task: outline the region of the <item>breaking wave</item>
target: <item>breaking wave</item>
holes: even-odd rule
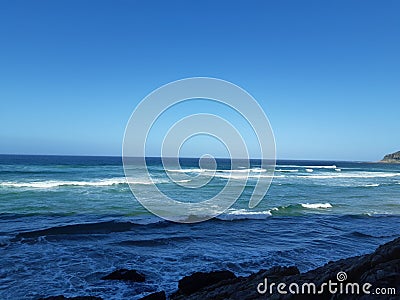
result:
[[[137,185],[149,185],[163,183],[169,183],[170,181],[166,179],[140,180],[142,179],[126,179],[124,176],[119,178],[101,179],[97,180],[87,181],[60,181],[54,180],[42,181],[20,182],[11,182],[13,181],[0,182],[0,186],[6,187],[23,188],[46,189],[67,186],[86,187],[84,186],[95,187],[104,187],[116,185],[123,185],[127,183]],[[186,182],[190,180],[180,180],[179,182]]]
[[[321,209],[332,208],[332,205],[329,203],[314,203],[316,204],[304,203],[306,204],[302,204],[300,205],[304,208],[315,209]]]

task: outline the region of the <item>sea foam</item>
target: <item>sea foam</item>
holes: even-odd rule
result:
[[[321,209],[332,208],[332,205],[329,203],[314,203],[316,204],[304,203],[306,204],[302,204],[300,205],[304,208],[315,209]]]

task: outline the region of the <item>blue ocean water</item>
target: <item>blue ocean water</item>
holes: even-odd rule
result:
[[[204,190],[190,191],[171,182],[166,175],[159,158],[147,158],[150,171],[160,190],[172,196],[198,201],[218,193],[230,178],[240,184],[245,180],[246,188],[236,203],[221,216],[205,222],[193,224],[183,224],[168,222],[154,216],[141,206],[131,193],[123,172],[121,157],[27,156],[0,155],[0,299],[35,299],[45,296],[62,294],[67,296],[95,295],[110,299],[135,299],[157,290],[175,291],[179,278],[197,271],[228,269],[241,276],[277,265],[296,265],[303,271],[322,265],[328,261],[373,251],[377,246],[400,235],[400,165],[352,162],[316,161],[278,161],[274,178],[269,191],[261,203],[255,209],[249,209],[248,202],[256,181],[264,172],[257,160],[251,161],[248,180],[241,167],[229,173],[230,160],[218,160],[218,169],[213,178]],[[145,283],[129,283],[101,280],[100,278],[117,268],[133,268],[145,274],[147,279]],[[195,178],[211,176],[207,170],[200,168],[198,159],[182,159],[181,164],[186,173]],[[150,183],[138,174],[129,179],[131,183],[145,191]]]

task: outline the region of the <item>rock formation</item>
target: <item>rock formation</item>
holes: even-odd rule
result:
[[[135,270],[121,269],[119,269],[111,273],[106,276],[102,277],[103,280],[120,280],[138,282],[144,282],[145,280],[145,276]]]
[[[400,151],[390,154],[385,155],[383,159],[382,158],[381,162],[390,163],[400,163]]]
[[[181,290],[172,295],[170,299],[174,300],[193,299],[278,299],[399,299],[400,293],[400,238],[379,247],[374,253],[340,260],[335,262],[331,262],[319,268],[301,274],[296,267],[275,267],[268,270],[262,270],[247,277],[229,278],[208,286],[188,295]],[[295,283],[301,288],[304,283],[307,291],[308,287],[307,283],[314,283],[317,288],[317,293],[322,283],[327,283],[330,281],[339,288],[342,282],[345,290],[347,284],[357,283],[360,288],[359,294],[330,293],[326,287],[321,294],[293,294],[289,292],[284,295],[277,292],[277,286],[273,289],[274,293],[269,293],[269,289],[272,282],[277,284],[282,283],[286,285],[286,292],[291,283]],[[260,294],[257,288],[264,292],[266,277],[268,282],[268,293]],[[376,288],[385,288],[386,295],[377,295]],[[364,285],[371,294],[367,294],[362,291]],[[349,284],[349,293],[352,288]]]
[[[207,300],[216,299],[221,300],[225,299],[229,300],[272,299],[345,299],[387,299],[394,300],[400,298],[400,237],[379,247],[374,253],[349,258],[327,263],[326,265],[304,273],[300,273],[297,267],[278,266],[267,270],[261,270],[247,277],[237,277],[230,271],[197,272],[191,275],[183,277],[178,284],[178,290],[169,297],[170,300]],[[144,276],[134,270],[120,269],[103,278],[122,280],[144,281]],[[42,298],[48,300],[96,300],[102,298],[93,296],[85,296],[68,298],[62,295]],[[163,300],[167,298],[164,290],[144,296],[144,300]],[[320,288],[326,283],[332,283],[333,287],[337,289],[335,293],[330,292],[326,284],[324,289]],[[284,285],[286,294],[278,293],[278,284]],[[297,285],[300,292],[304,288],[305,293],[293,293],[297,288],[289,289],[293,284]],[[315,284],[315,291],[313,294],[313,288],[309,283]],[[386,292],[377,296],[378,290]],[[341,284],[343,292],[339,292]]]

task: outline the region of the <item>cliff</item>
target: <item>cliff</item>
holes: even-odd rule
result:
[[[381,162],[390,163],[400,163],[400,151],[390,154],[385,155],[383,159],[382,158]]]

